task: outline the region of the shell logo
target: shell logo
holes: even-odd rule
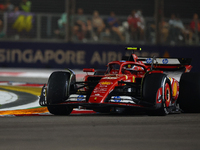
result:
[[[108,85],[112,84],[112,82],[108,82],[106,81],[104,82],[100,82],[101,85]]]
[[[126,81],[128,78],[128,76],[126,74],[125,77]]]
[[[175,82],[174,81],[173,90],[172,96],[175,97],[177,94],[177,83]]]

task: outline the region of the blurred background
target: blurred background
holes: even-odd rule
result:
[[[190,57],[194,58],[194,63],[198,63],[198,51],[200,43],[200,23],[199,19],[200,11],[200,4],[199,0],[112,0],[103,0],[99,1],[95,0],[47,0],[0,0],[0,57],[1,67],[29,67],[60,68],[67,67],[74,68],[91,67],[100,68],[108,62],[120,58],[125,52],[123,51],[125,46],[139,46],[144,48],[142,53],[137,54],[149,57],[153,55],[161,57]]]

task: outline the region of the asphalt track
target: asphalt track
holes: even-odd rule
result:
[[[116,116],[95,114],[97,115],[82,115],[60,116],[42,116],[10,117],[0,118],[0,149],[17,150],[31,150],[42,149],[53,150],[57,149],[82,150],[103,150],[107,149],[120,150],[124,149],[131,150],[155,150],[159,149],[164,150],[200,150],[200,114],[181,114],[171,115],[164,117],[151,117],[142,115],[126,116]]]
[[[111,149],[119,150],[123,149],[138,150],[155,150],[159,149],[164,150],[200,150],[200,114],[183,114],[174,114],[163,117],[147,116],[143,114],[137,114],[129,116],[124,116],[104,114],[78,114],[80,115],[73,114],[69,116],[55,116],[51,115],[35,116],[4,116],[0,117],[0,150],[29,150],[44,149],[53,150],[57,149],[82,150],[104,150]],[[47,79],[41,79],[42,82]]]

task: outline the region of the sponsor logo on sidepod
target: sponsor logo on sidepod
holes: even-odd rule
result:
[[[84,100],[84,96],[83,95],[80,95],[77,97],[77,101],[83,101]]]
[[[112,99],[116,102],[120,102],[121,101],[121,97],[120,96],[116,96]]]

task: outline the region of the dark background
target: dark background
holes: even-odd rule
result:
[[[153,17],[154,13],[154,5],[155,1],[153,0],[76,0],[76,8],[80,7],[84,9],[85,14],[92,14],[94,10],[98,10],[101,15],[109,15],[110,11],[115,11],[117,15],[123,15],[128,16],[130,13],[132,9],[140,9],[143,11],[143,15],[146,17]],[[192,17],[194,13],[198,13],[200,16],[200,1],[198,0],[164,0],[164,16],[168,18],[170,17],[171,13],[179,14],[181,18],[192,18]],[[63,13],[65,10],[65,0],[36,0],[32,0],[32,12],[53,13]],[[22,1],[20,0],[10,0],[14,5],[18,5]],[[5,0],[0,0],[0,3],[4,3]]]
[[[106,43],[108,44],[94,44],[96,43],[80,44],[74,43],[72,44],[63,42],[59,43],[54,42],[50,43],[40,43],[32,41],[28,43],[21,41],[23,42],[8,42],[0,41],[0,48],[5,49],[19,49],[23,51],[30,48],[34,50],[41,49],[43,52],[47,49],[51,49],[57,51],[59,48],[65,50],[82,50],[86,51],[86,55],[88,55],[87,62],[84,67],[76,64],[69,64],[67,68],[76,68],[93,67],[89,62],[91,57],[90,54],[96,50],[99,52],[106,51],[106,52],[110,51],[121,52],[127,46],[132,46],[134,45],[119,45],[118,43],[114,44]],[[143,10],[144,17],[153,17],[155,10],[155,0],[93,0],[76,0],[76,4],[75,7],[76,9],[80,7],[84,9],[85,13],[91,16],[94,10],[98,10],[101,15],[109,15],[110,11],[115,11],[117,15],[122,16],[128,16],[132,9],[139,9]],[[200,70],[199,55],[200,57],[199,43],[196,45],[181,46],[165,45],[141,45],[143,52],[159,52],[159,56],[162,57],[165,52],[167,51],[171,57],[186,57],[193,58],[192,64],[194,67],[192,70],[196,72]],[[179,14],[182,19],[192,20],[193,14],[197,12],[200,16],[200,0],[164,0],[164,17],[169,18],[172,13]],[[31,0],[32,4],[32,12],[37,13],[63,13],[65,10],[65,0],[45,0]],[[45,67],[52,68],[63,68],[67,67],[66,64],[58,65],[53,62],[47,65],[38,62],[34,64],[16,63],[11,63],[3,62],[0,67],[22,67],[45,68]],[[22,0],[9,0],[15,5],[19,5]],[[99,68],[105,67],[105,64],[99,64],[100,65],[95,67]],[[44,28],[43,28],[46,32],[46,24],[43,24]],[[6,0],[0,0],[0,3],[4,3]],[[138,44],[134,46],[140,46]],[[53,22],[57,23],[56,21]]]

